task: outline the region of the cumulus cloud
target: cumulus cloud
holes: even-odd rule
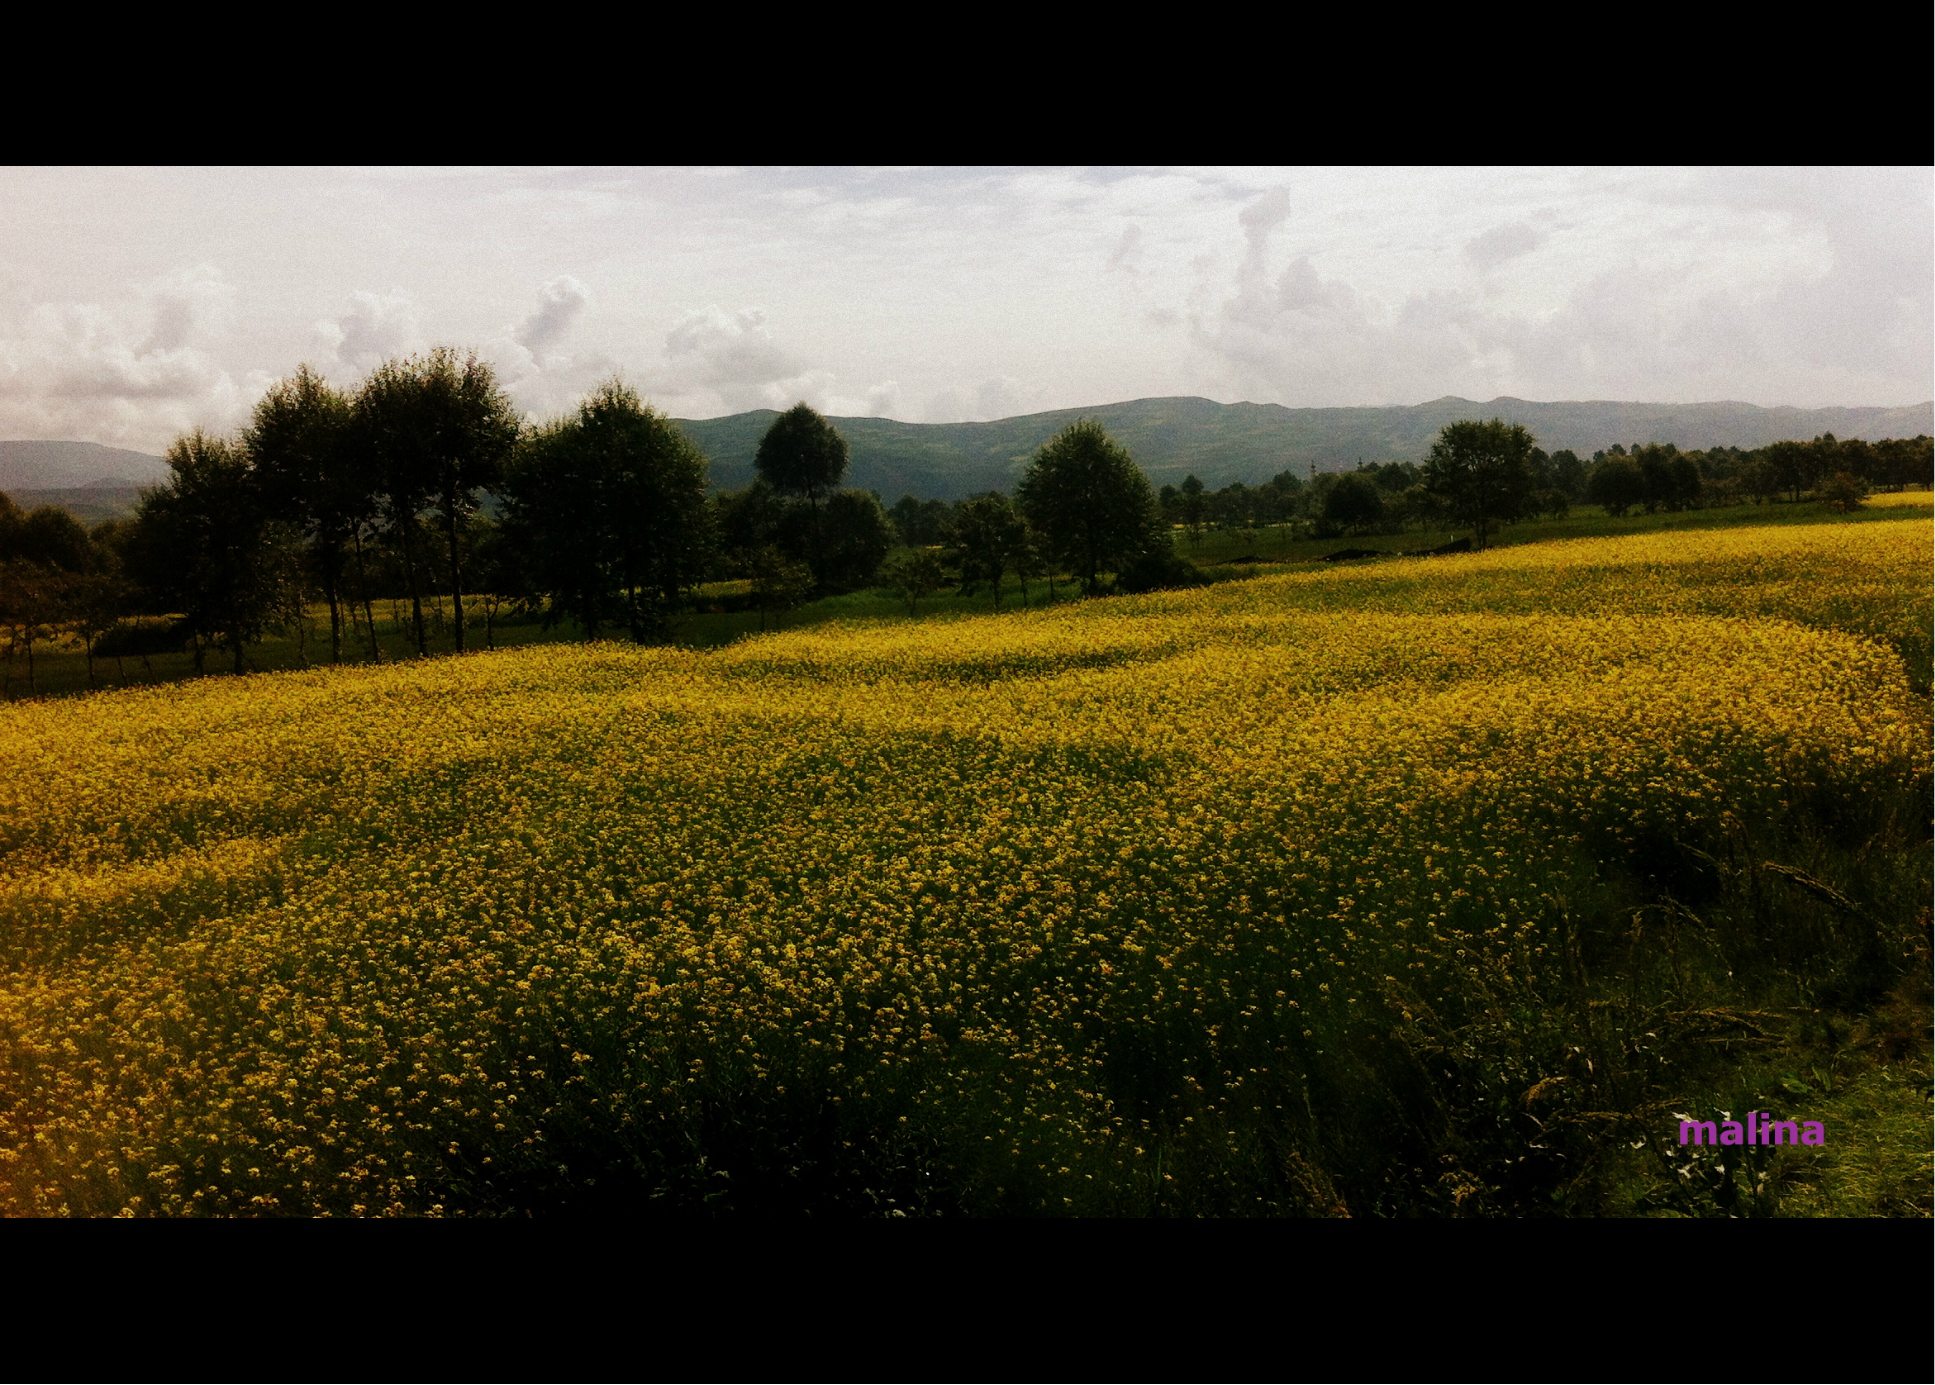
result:
[[[938,422],[990,421],[1036,411],[1041,408],[1041,389],[1024,386],[1019,380],[1006,375],[990,378],[973,388],[949,387],[931,397],[925,411],[924,422]]]
[[[0,433],[11,437],[84,439],[159,451],[174,434],[198,426],[224,430],[243,419],[254,390],[267,382],[252,372],[239,384],[213,355],[231,328],[235,290],[215,268],[200,264],[153,280],[119,303],[25,303],[0,318]]]
[[[550,346],[565,335],[590,302],[590,294],[583,284],[568,274],[548,280],[541,288],[539,306],[512,331],[511,338],[536,358],[542,358]]]
[[[715,304],[686,314],[667,335],[665,345],[669,368],[663,383],[677,396],[712,396],[728,413],[763,408],[784,408],[801,399],[822,406],[835,379],[829,371],[809,368],[777,342],[762,310],[755,308],[729,312]]]
[[[335,318],[320,320],[315,325],[316,335],[329,359],[357,373],[367,372],[385,360],[422,351],[428,346],[421,327],[419,309],[409,296],[399,291],[386,294],[359,290],[350,295],[350,307]]]
[[[1463,241],[1464,267],[1394,294],[1369,291],[1321,268],[1322,259],[1293,245],[1287,257],[1271,244],[1289,203],[1273,194],[1245,207],[1236,218],[1245,254],[1220,288],[1199,294],[1187,323],[1194,340],[1218,366],[1230,393],[1289,404],[1408,403],[1444,395],[1689,400],[1728,398],[1806,405],[1925,397],[1935,280],[1926,251],[1931,229],[1927,195],[1901,180],[1850,198],[1797,176],[1792,184],[1726,174],[1717,186],[1673,187],[1624,208],[1622,251],[1563,272],[1542,255],[1538,293],[1501,296],[1493,271],[1520,263],[1544,242],[1530,220],[1505,220]]]

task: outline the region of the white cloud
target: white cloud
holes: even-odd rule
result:
[[[547,281],[540,290],[540,306],[512,331],[511,337],[535,358],[542,358],[549,346],[565,335],[590,302],[590,294],[583,284],[568,274]]]
[[[800,400],[822,407],[836,376],[826,370],[810,368],[779,344],[767,324],[764,311],[756,308],[728,312],[715,304],[686,314],[665,337],[668,369],[657,383],[682,400],[711,396],[729,413],[759,408],[783,409]]]
[[[173,434],[200,426],[223,431],[245,418],[257,376],[247,374],[240,386],[215,356],[232,324],[234,289],[215,268],[198,264],[152,280],[118,303],[22,303],[0,320],[0,435],[33,438],[78,438],[159,450]]]
[[[358,373],[366,373],[386,360],[425,350],[429,344],[422,328],[419,310],[411,297],[400,291],[383,294],[359,290],[350,295],[350,307],[335,318],[317,321],[314,332],[332,361]]]

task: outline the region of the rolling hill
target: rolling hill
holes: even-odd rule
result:
[[[1458,419],[1500,417],[1527,426],[1549,452],[1568,447],[1584,457],[1615,443],[1670,442],[1682,447],[1754,446],[1824,433],[1873,439],[1935,432],[1935,402],[1900,408],[1769,408],[1730,402],[1679,405],[1590,401],[1546,403],[1505,398],[1480,403],[1449,396],[1416,406],[1309,409],[1184,397],[1139,400],[976,423],[918,424],[879,418],[833,418],[853,449],[848,484],[875,490],[889,503],[905,493],[951,500],[991,488],[1009,489],[1035,449],[1078,418],[1095,417],[1126,445],[1158,486],[1194,473],[1213,488],[1234,481],[1256,484],[1283,470],[1341,470],[1363,461],[1421,460],[1439,429]],[[716,419],[677,421],[711,458],[714,485],[731,490],[751,480],[757,442],[776,414],[763,409]]]

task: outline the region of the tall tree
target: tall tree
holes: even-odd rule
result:
[[[1446,425],[1433,445],[1423,471],[1423,483],[1443,501],[1453,520],[1472,527],[1477,546],[1482,548],[1493,529],[1526,515],[1534,492],[1530,467],[1533,439],[1524,427],[1496,419],[1486,422],[1462,421]]]
[[[243,448],[197,430],[178,439],[166,453],[170,478],[143,496],[124,550],[129,570],[155,608],[181,614],[194,641],[197,671],[201,670],[205,645],[216,642],[229,646],[237,674],[243,671],[245,645],[260,638],[267,625],[287,606],[284,588],[291,569],[286,555],[292,531],[272,518],[257,476]]]
[[[354,542],[359,553],[363,531],[374,518],[377,482],[365,453],[350,444],[351,401],[305,364],[288,379],[275,384],[258,403],[243,440],[270,508],[301,527],[310,541],[315,570],[320,577],[331,618],[331,662],[341,663],[344,639],[343,586],[349,546]]]
[[[1085,594],[1100,593],[1100,573],[1151,547],[1162,536],[1159,515],[1149,483],[1126,449],[1113,441],[1099,422],[1083,419],[1064,430],[1035,453],[1016,491],[1021,511],[1051,547],[1051,557],[1081,576]]]
[[[711,553],[710,515],[706,501],[708,461],[695,443],[666,416],[644,405],[635,391],[615,377],[597,386],[579,408],[574,443],[586,453],[586,466],[604,512],[598,530],[611,538],[613,567],[625,600],[625,618],[637,644],[662,633],[683,592],[700,581]]]
[[[813,569],[816,582],[824,583],[820,501],[837,490],[845,475],[849,458],[848,443],[826,419],[803,401],[778,416],[760,440],[755,459],[756,471],[778,494],[806,501],[809,513],[805,543],[793,543]]]
[[[519,431],[516,416],[491,367],[472,354],[461,359],[450,348],[437,348],[425,356],[385,362],[368,378],[357,397],[355,411],[360,437],[381,471],[391,523],[399,528],[411,590],[418,655],[427,654],[416,539],[418,518],[423,510],[434,506],[444,529],[457,652],[466,650],[461,533],[465,519],[476,509],[478,492],[496,485]]]
[[[683,592],[702,580],[712,549],[712,513],[706,499],[707,460],[671,420],[642,404],[635,391],[614,378],[596,387],[574,417],[532,432],[518,449],[505,479],[506,541],[520,546],[532,585],[550,595],[553,612],[573,615],[592,639],[607,620],[622,620],[639,643],[662,633]]]
[[[984,580],[992,586],[994,609],[999,610],[1001,602],[1001,585],[1004,575],[1013,568],[1027,540],[1026,524],[1005,496],[995,491],[969,498],[957,509],[952,528],[953,543],[965,590]]]

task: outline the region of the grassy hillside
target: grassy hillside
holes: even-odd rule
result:
[[[873,418],[835,418],[853,451],[849,484],[878,491],[889,504],[904,493],[952,500],[986,489],[1011,490],[1020,469],[1037,448],[1078,417],[1099,418],[1160,486],[1192,472],[1210,485],[1263,482],[1282,470],[1341,470],[1362,462],[1420,461],[1443,426],[1460,419],[1500,417],[1526,425],[1548,451],[1571,447],[1583,457],[1616,443],[1669,442],[1684,447],[1759,446],[1784,438],[1811,438],[1825,432],[1872,439],[1935,433],[1935,404],[1893,409],[1771,409],[1736,403],[1682,405],[1606,402],[1541,403],[1504,398],[1482,403],[1450,397],[1411,407],[1294,410],[1271,404],[1220,404],[1201,398],[1148,399],[1030,415],[985,423],[916,424]],[[731,490],[751,480],[757,443],[776,413],[764,410],[716,419],[678,422],[712,458],[714,485]]]
[[[0,1028],[0,1208],[17,1213],[416,1214],[715,1212],[1402,1215],[1928,1213],[1928,711],[1897,651],[1929,633],[1931,528],[1911,518],[1645,534],[1508,547],[1455,562],[1398,559],[996,616],[824,624],[706,651],[547,646],[401,666],[220,679],[0,708]],[[1677,1120],[1752,1109],[1826,1123],[1826,1146],[1711,1156],[1676,1144]]]

